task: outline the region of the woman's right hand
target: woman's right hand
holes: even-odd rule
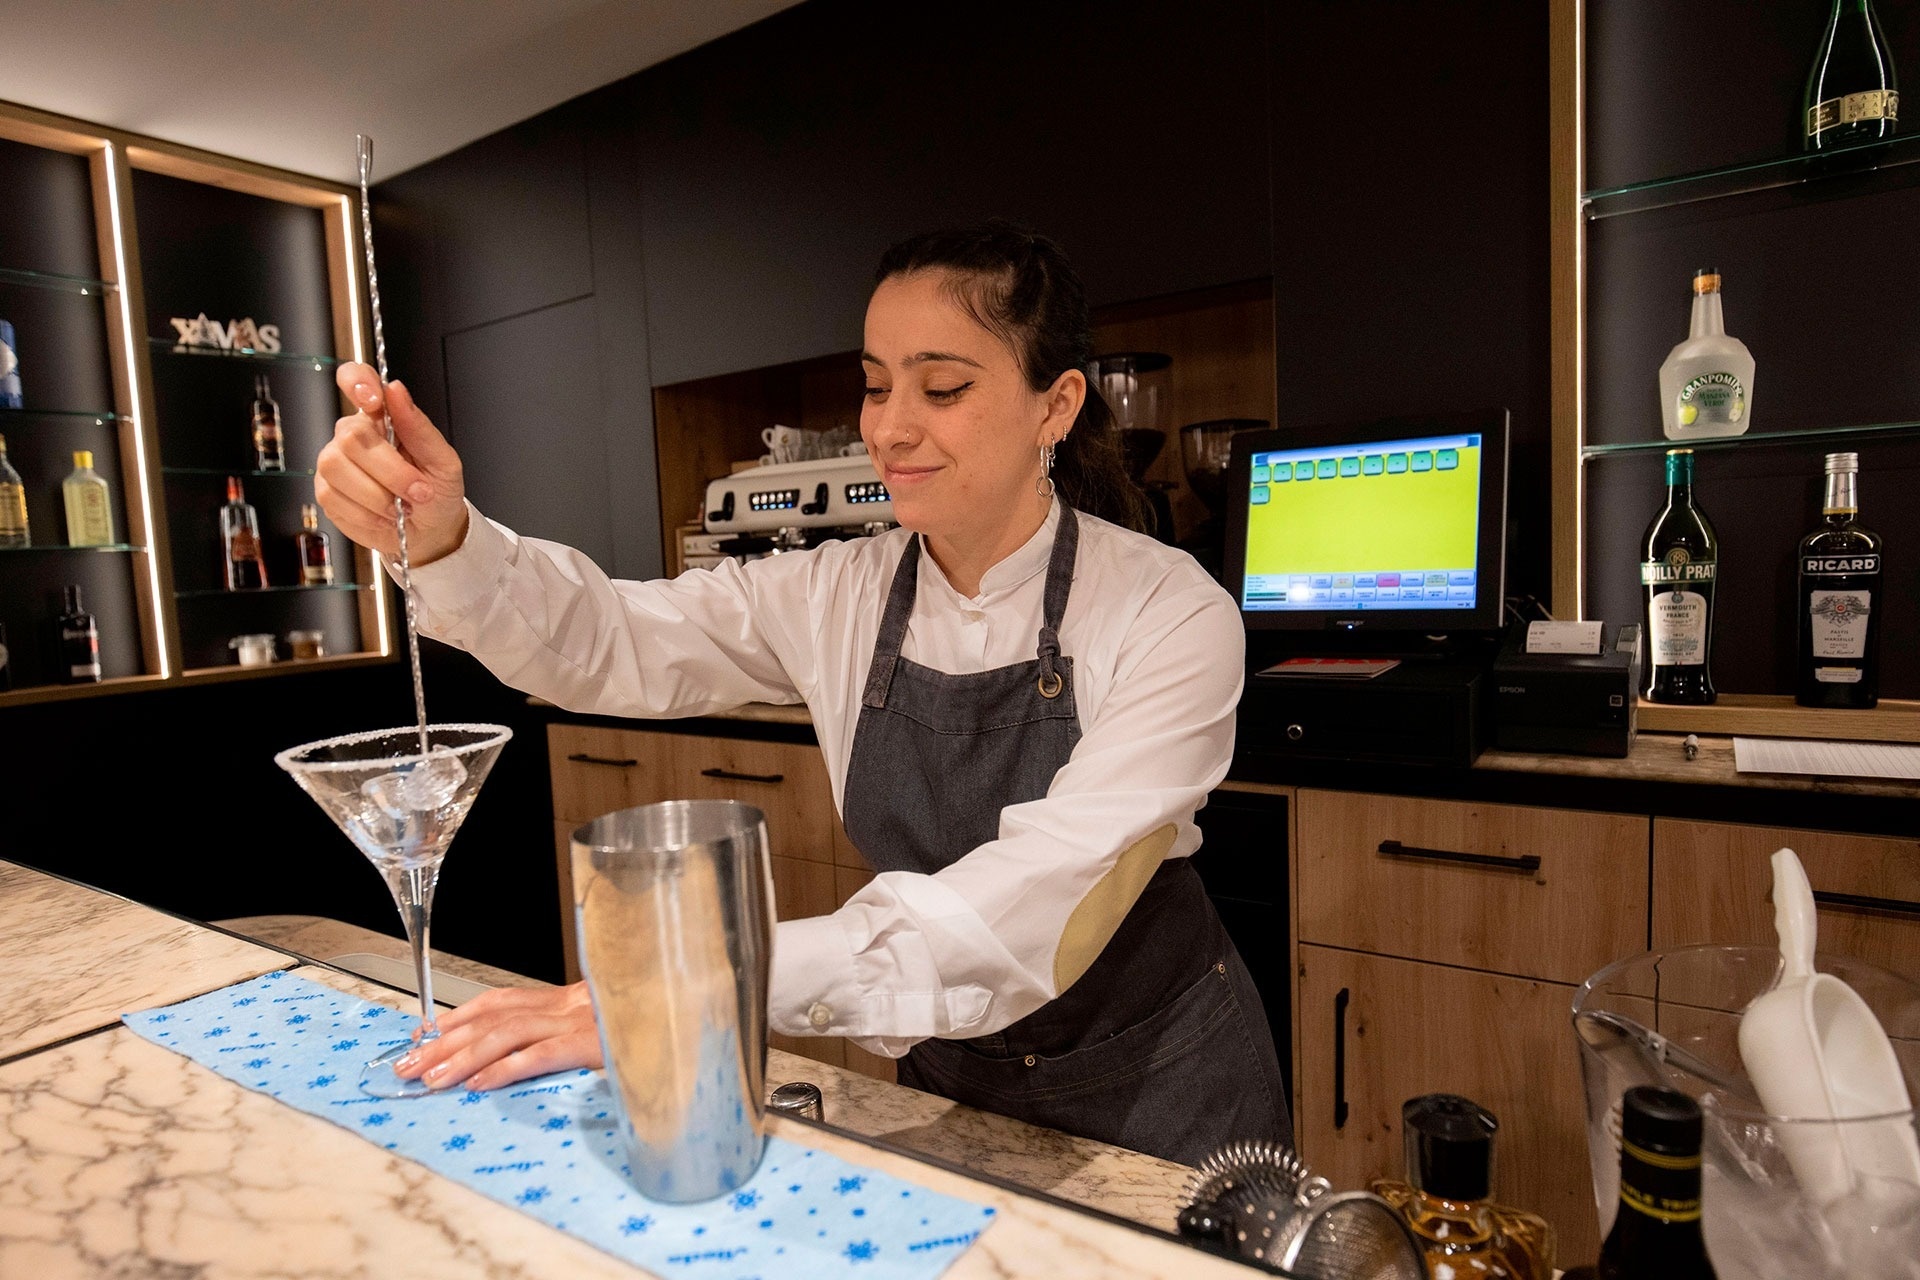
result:
[[[566,986],[534,988],[505,987],[491,990],[438,1016],[439,1037],[421,1042],[395,1066],[396,1074],[406,1079],[421,1078],[436,1089],[461,1085],[480,1092],[557,1070],[602,1066],[602,1051],[587,985],[583,981]]]
[[[389,383],[383,399],[378,372],[364,363],[348,362],[339,367],[335,380],[358,411],[337,421],[334,436],[319,452],[314,489],[316,500],[346,537],[396,562],[400,559],[394,499],[406,500],[409,564],[418,567],[451,553],[463,543],[467,529],[463,470],[459,456],[398,381]],[[387,441],[383,409],[391,415],[395,443]]]

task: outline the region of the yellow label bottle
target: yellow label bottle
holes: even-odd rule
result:
[[[92,451],[80,450],[73,453],[74,469],[62,484],[69,543],[73,546],[112,545],[115,541],[108,484],[93,469]]]

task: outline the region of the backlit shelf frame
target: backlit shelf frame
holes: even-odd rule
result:
[[[1556,619],[1585,618],[1586,465],[1621,449],[1589,445],[1585,415],[1587,267],[1586,226],[1595,214],[1630,213],[1676,200],[1636,204],[1628,192],[1591,193],[1585,186],[1585,0],[1549,0],[1549,109],[1550,367],[1552,434],[1552,609]],[[1791,695],[1723,694],[1713,706],[1689,707],[1640,702],[1636,721],[1642,730],[1920,743],[1920,701],[1883,698],[1872,711],[1825,712],[1797,706]],[[1773,185],[1764,175],[1744,178],[1724,192],[1712,184],[1716,175],[1685,175],[1696,191],[1671,193],[1704,199]],[[1912,150],[1901,147],[1888,158],[1897,163],[1913,159]]]
[[[233,678],[227,669],[184,669],[171,563],[163,549],[171,545],[163,499],[152,369],[153,344],[144,332],[146,310],[133,197],[133,172],[140,170],[321,210],[325,232],[334,351],[324,362],[368,359],[368,315],[357,231],[357,189],[0,101],[0,138],[86,158],[89,166],[96,239],[103,288],[121,464],[121,490],[129,522],[143,673],[81,686],[37,686],[0,693],[0,706]],[[304,669],[391,661],[396,655],[390,587],[378,557],[353,545],[357,581],[371,588],[357,593],[361,650],[303,665]]]

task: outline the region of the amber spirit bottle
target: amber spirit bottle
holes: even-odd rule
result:
[[[1670,449],[1666,454],[1667,503],[1643,535],[1641,573],[1644,599],[1643,632],[1647,640],[1644,696],[1655,702],[1702,705],[1716,701],[1710,670],[1718,543],[1709,520],[1693,500],[1694,456],[1691,449]]]
[[[334,572],[329,535],[318,527],[318,512],[315,504],[302,504],[302,530],[295,536],[301,570],[301,586],[316,586],[333,584]]]
[[[1715,1280],[1716,1274],[1707,1254],[1701,1224],[1701,1152],[1702,1114],[1697,1103],[1684,1092],[1649,1086],[1629,1088],[1622,1098],[1620,1200],[1595,1271],[1600,1280]]]
[[[80,450],[73,453],[74,469],[62,483],[69,544],[73,546],[101,546],[114,544],[114,534],[108,484],[93,468],[92,451]]]
[[[1806,150],[1824,150],[1894,136],[1898,128],[1899,93],[1891,51],[1871,0],[1835,0],[1810,69],[1803,100]]]
[[[31,545],[25,490],[22,478],[8,461],[4,436],[0,436],[0,548],[23,548]]]
[[[1882,539],[1858,523],[1858,454],[1849,452],[1826,454],[1823,524],[1800,541],[1798,556],[1798,645],[1796,701],[1805,706],[1857,709],[1873,708],[1878,702]]]
[[[1422,1247],[1429,1276],[1440,1280],[1486,1277],[1490,1280],[1553,1280],[1555,1237],[1550,1223],[1535,1214],[1495,1203],[1490,1199],[1493,1137],[1499,1125],[1494,1115],[1469,1099],[1456,1095],[1435,1093],[1412,1098],[1403,1105],[1402,1114],[1407,1181],[1376,1179],[1369,1188],[1399,1210]]]
[[[252,435],[258,471],[285,471],[284,439],[278,404],[272,397],[268,376],[261,374],[255,378],[255,392],[252,407]]]
[[[227,500],[220,513],[220,523],[225,583],[227,590],[259,589],[268,585],[262,552],[256,511],[245,499],[240,479],[230,475],[227,479]]]
[[[93,615],[85,610],[80,587],[70,583],[64,589],[63,612],[57,623],[60,651],[60,670],[66,683],[99,682],[102,678],[97,627]]]

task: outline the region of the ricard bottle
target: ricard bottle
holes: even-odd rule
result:
[[[1666,452],[1667,503],[1649,525],[1643,537],[1641,572],[1644,598],[1643,633],[1647,640],[1644,696],[1654,702],[1701,705],[1714,703],[1716,695],[1710,673],[1713,604],[1717,575],[1717,540],[1709,520],[1693,501],[1694,453],[1682,447]]]
[[[1877,705],[1879,665],[1882,539],[1858,523],[1858,454],[1850,452],[1826,454],[1823,524],[1801,540],[1798,553],[1796,702],[1804,706],[1867,709]]]
[[[1664,434],[1669,439],[1681,440],[1739,435],[1748,430],[1751,419],[1755,362],[1744,343],[1725,332],[1721,295],[1722,281],[1718,270],[1704,268],[1695,271],[1688,338],[1673,347],[1660,368],[1659,378]]]
[[[1871,0],[1835,0],[1810,69],[1803,100],[1806,150],[1823,150],[1894,136],[1898,128],[1899,93],[1891,51]]]

